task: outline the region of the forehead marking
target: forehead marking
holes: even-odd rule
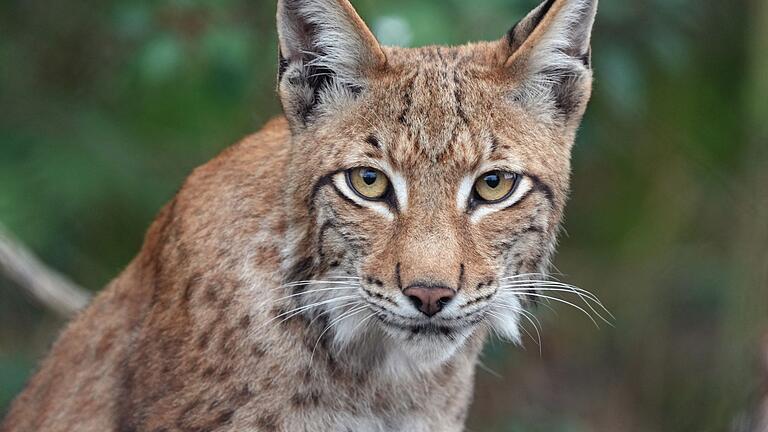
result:
[[[494,133],[491,138],[489,157],[493,157],[500,147],[500,142],[497,136]]]
[[[464,110],[463,103],[463,95],[462,84],[463,82],[459,75],[458,69],[459,61],[454,66],[453,73],[453,77],[454,91],[453,93],[456,106],[456,112],[459,118],[464,124],[464,125],[469,126],[469,120]]]
[[[365,139],[365,142],[377,149],[381,149],[381,146],[378,140],[375,135],[371,134]]]
[[[457,137],[463,131],[471,131],[469,113],[467,109],[465,86],[461,65],[467,62],[465,57],[455,50],[434,47],[424,50],[424,61],[414,66],[415,70],[406,83],[402,91],[402,108],[398,120],[403,125],[410,144],[417,148],[433,162],[437,162],[446,157],[458,141]]]
[[[410,111],[411,111],[413,102],[413,98],[412,94],[414,89],[416,80],[420,74],[420,69],[417,69],[412,75],[409,80],[407,85],[404,90],[402,95],[404,107],[398,119],[399,123],[407,127],[410,125],[409,119],[408,119]]]

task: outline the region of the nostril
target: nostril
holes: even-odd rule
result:
[[[421,309],[423,304],[423,301],[418,297],[414,295],[413,295],[408,296],[408,297],[416,309]]]
[[[440,307],[441,308],[445,307],[452,300],[453,296],[444,296],[446,297],[441,297],[437,302]]]

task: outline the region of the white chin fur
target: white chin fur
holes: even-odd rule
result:
[[[433,336],[424,336],[408,340],[404,337],[403,333],[385,328],[384,331],[387,336],[387,358],[383,370],[390,376],[398,376],[402,378],[409,378],[416,374],[422,373],[436,369],[447,362],[456,355],[467,339],[469,333],[456,334],[453,340],[449,340],[443,337]]]
[[[429,367],[437,366],[446,362],[455,355],[459,348],[464,343],[468,335],[463,333],[454,335],[453,339],[449,339],[439,336],[424,336],[408,340],[402,340],[402,334],[395,340],[400,351],[412,362]]]
[[[339,351],[352,350],[347,353],[355,352],[365,358],[377,358],[384,361],[378,367],[381,372],[387,376],[395,376],[405,378],[434,369],[448,362],[462,347],[471,333],[471,329],[453,335],[452,339],[436,335],[421,335],[409,339],[407,332],[383,326],[374,318],[367,319],[371,313],[367,311],[344,320],[335,328],[333,344]]]

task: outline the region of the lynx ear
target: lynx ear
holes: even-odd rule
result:
[[[547,0],[536,8],[510,30],[502,42],[504,67],[514,74],[518,81],[513,97],[517,100],[564,116],[568,119],[580,117],[589,98],[591,90],[591,59],[590,40],[597,9],[598,0]]]
[[[349,101],[365,88],[367,73],[385,64],[386,58],[378,42],[347,0],[278,0],[277,21],[279,40],[279,91],[284,109],[292,127],[302,127],[324,113]]]

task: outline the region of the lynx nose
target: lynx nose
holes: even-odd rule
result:
[[[417,309],[429,317],[433,316],[442,310],[444,306],[448,304],[455,296],[455,291],[449,288],[443,287],[428,287],[417,286],[406,288],[403,292],[411,301]]]

